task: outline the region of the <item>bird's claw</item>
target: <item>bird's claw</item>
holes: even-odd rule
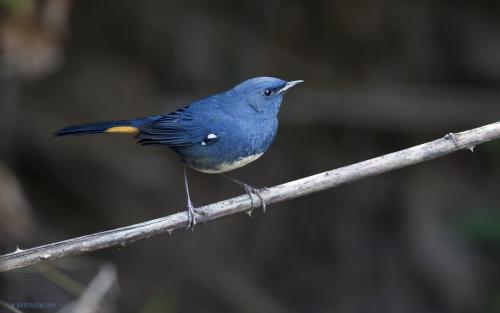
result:
[[[457,150],[460,149],[460,144],[459,146],[458,141],[455,134],[450,132],[450,133],[447,134],[443,137],[447,140],[451,140],[455,146],[455,147]]]
[[[190,201],[187,204],[187,208],[186,212],[188,216],[187,225],[186,224],[186,229],[190,229],[194,230],[194,228],[196,225],[197,224],[196,215],[206,215],[206,212],[196,209]]]
[[[246,184],[244,186],[245,191],[249,196],[251,200],[251,206],[252,206],[251,210],[247,213],[251,216],[252,213],[255,208],[254,200],[252,195],[254,194],[259,198],[262,209],[265,214],[266,210],[266,203],[261,194],[259,193],[266,188],[258,189],[253,187]]]
[[[265,213],[266,209],[266,203],[264,199],[261,194],[261,192],[267,190],[267,188],[262,188],[258,189],[253,187],[230,176],[223,174],[222,173],[223,177],[224,177],[235,183],[241,187],[243,187],[248,196],[250,197],[251,201],[251,208],[247,213],[250,217],[255,207],[254,199],[252,195],[254,194],[259,198],[260,202],[260,206],[261,206],[264,213]]]

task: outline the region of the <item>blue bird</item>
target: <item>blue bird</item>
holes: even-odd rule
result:
[[[304,81],[300,80],[290,81],[269,77],[258,77],[244,81],[231,89],[196,101],[171,113],[127,120],[99,122],[68,127],[55,132],[55,136],[95,134],[102,133],[123,133],[134,134],[139,144],[146,145],[158,145],[170,147],[180,156],[184,170],[184,182],[187,201],[188,229],[196,224],[196,214],[203,214],[195,209],[190,198],[186,166],[204,173],[219,173],[243,187],[253,202],[252,193],[259,197],[262,208],[265,210],[265,203],[258,190],[223,173],[242,167],[262,156],[271,145],[277,133],[279,109],[286,91]]]

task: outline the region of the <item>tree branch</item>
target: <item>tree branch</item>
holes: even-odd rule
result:
[[[303,196],[376,175],[436,158],[463,149],[473,149],[476,145],[500,138],[500,121],[485,126],[455,134],[449,134],[439,139],[403,150],[378,157],[276,186],[264,189],[261,194],[267,204],[274,203]],[[171,233],[175,230],[184,228],[187,223],[187,215],[184,211],[167,216],[137,224],[58,242],[25,250],[17,250],[12,253],[0,256],[0,272],[6,271],[64,257],[70,255],[76,255],[110,247],[121,246],[167,232]],[[252,203],[247,195],[243,195],[199,208],[205,214],[198,217],[198,223],[204,223],[228,216],[250,211]]]

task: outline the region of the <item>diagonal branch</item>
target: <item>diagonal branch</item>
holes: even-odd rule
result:
[[[449,134],[439,139],[406,149],[354,164],[314,175],[265,189],[261,193],[264,200],[269,204],[299,197],[383,173],[443,156],[462,149],[473,149],[476,145],[500,138],[500,121],[485,126],[455,134]],[[137,224],[71,239],[24,250],[17,250],[12,253],[0,256],[0,272],[6,271],[64,257],[70,255],[76,255],[110,247],[121,246],[167,232],[171,233],[175,230],[184,228],[187,223],[187,215],[184,211],[175,214]],[[247,195],[243,195],[199,208],[205,214],[196,219],[199,223],[204,223],[239,213],[248,212],[251,208],[252,202]]]

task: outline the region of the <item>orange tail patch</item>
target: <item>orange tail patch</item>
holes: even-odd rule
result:
[[[133,134],[138,132],[138,128],[131,126],[115,126],[117,127],[112,127],[105,130],[105,133],[126,133]]]

